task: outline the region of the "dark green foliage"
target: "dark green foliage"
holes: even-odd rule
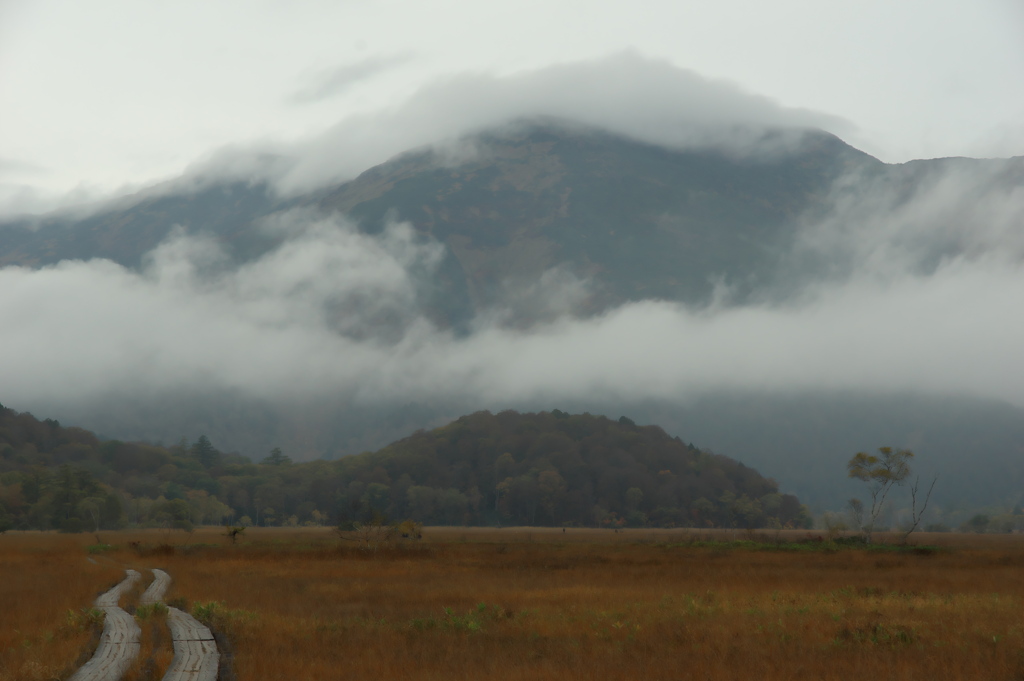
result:
[[[220,453],[206,436],[168,448],[116,441],[99,442],[92,434],[8,410],[0,411],[0,527],[55,529],[67,532],[92,531],[135,525],[190,529],[195,523],[247,518],[260,525],[291,524],[354,526],[379,515],[430,524],[520,524],[525,525],[754,527],[807,525],[807,513],[794,496],[778,494],[777,484],[738,462],[691,446],[653,426],[637,426],[633,421],[555,411],[528,414],[477,412],[429,432],[420,431],[379,451],[340,459],[294,464],[277,448],[258,466],[237,455]]]
[[[54,529],[66,532],[94,531],[119,528],[131,523],[160,524],[158,517],[164,501],[188,499],[191,516],[197,493],[200,507],[204,500],[202,494],[215,494],[219,489],[220,468],[205,469],[193,450],[114,441],[101,442],[91,433],[80,428],[62,426],[55,420],[38,421],[31,414],[0,407],[0,526],[10,525],[7,529]],[[223,456],[201,437],[197,451],[211,464]],[[169,524],[181,527],[179,506]],[[227,459],[236,464],[245,459],[231,454]]]
[[[288,456],[283,454],[281,448],[275,447],[271,452],[261,463],[265,465],[274,465],[278,466],[291,464],[292,460]]]
[[[14,523],[13,519],[4,506],[0,503],[0,535],[14,527]]]
[[[699,450],[667,435],[657,426],[638,427],[628,419],[613,421],[601,416],[567,414],[559,411],[532,414],[479,412],[432,431],[418,433],[376,452],[341,459],[337,464],[343,479],[352,481],[339,494],[339,506],[353,515],[389,500],[387,514],[431,524],[481,524],[637,526],[696,526],[759,527],[771,524],[806,526],[806,513],[794,496],[778,494],[777,484],[736,461]]]
[[[220,454],[205,435],[201,435],[197,441],[191,446],[191,453],[197,458],[204,468],[210,468],[216,465],[220,459]]]
[[[186,531],[190,531],[194,528],[191,519],[191,509],[188,503],[181,499],[170,500],[158,505],[155,515],[155,519],[160,526],[169,529],[180,529]]]
[[[983,533],[988,529],[990,522],[990,517],[985,514],[976,514],[965,523],[963,529],[973,532],[979,533]]]

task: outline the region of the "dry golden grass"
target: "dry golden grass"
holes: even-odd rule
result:
[[[154,681],[162,679],[173,658],[173,648],[170,630],[166,621],[166,609],[155,613],[151,607],[141,611],[137,609],[135,615],[140,627],[141,635],[139,655],[124,675],[123,681]],[[152,577],[144,574],[144,582]],[[144,611],[146,616],[139,617]]]
[[[65,677],[76,668],[82,654],[88,658],[93,630],[81,616],[69,616],[69,611],[77,615],[90,606],[98,595],[124,578],[124,572],[118,563],[101,556],[86,557],[84,538],[44,533],[7,533],[0,537],[0,681],[32,681]]]
[[[421,543],[369,553],[339,543],[328,530],[250,530],[245,542],[233,547],[214,530],[198,531],[191,541],[202,544],[165,553],[127,549],[129,539],[157,546],[164,538],[156,533],[104,537],[123,546],[108,557],[138,570],[161,566],[175,578],[168,599],[183,598],[196,605],[218,600],[212,620],[232,640],[236,676],[242,680],[363,678],[410,679],[472,678],[477,679],[1015,679],[1024,678],[1024,626],[1022,622],[1024,542],[1018,537],[917,536],[916,542],[950,546],[938,552],[903,553],[845,549],[838,551],[768,551],[717,544],[697,545],[692,540],[745,539],[745,534],[697,535],[676,531],[636,531],[428,528]],[[93,590],[103,590],[116,575]]]

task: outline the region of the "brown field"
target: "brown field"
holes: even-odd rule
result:
[[[914,535],[915,544],[941,546],[940,550],[766,550],[727,542],[752,538],[747,533],[689,533],[678,530],[585,530],[428,528],[422,541],[371,552],[340,541],[327,529],[251,529],[236,547],[213,528],[198,531],[187,541],[183,533],[102,533],[116,549],[86,557],[94,537],[14,532],[0,536],[0,597],[6,616],[0,631],[0,680],[66,678],[89,646],[89,629],[68,624],[67,610],[78,610],[119,579],[124,567],[166,569],[175,580],[168,597],[212,610],[213,624],[231,643],[237,679],[495,679],[1020,679],[1024,678],[1024,540],[1017,535]],[[149,649],[132,676],[159,679],[170,657],[159,623],[143,623]],[[760,541],[788,538],[767,532]]]
[[[88,560],[82,539],[75,536],[37,533],[12,533],[0,535],[0,667],[0,680],[65,678],[77,668],[77,663],[89,657],[95,644],[90,641],[93,630],[81,610],[91,605],[94,598],[124,578],[124,570],[110,560]]]

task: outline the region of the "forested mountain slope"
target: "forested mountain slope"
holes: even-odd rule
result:
[[[555,412],[531,414],[478,412],[429,432],[419,432],[381,450],[330,462],[294,463],[277,449],[257,465],[237,455],[220,453],[207,438],[169,448],[98,439],[89,432],[0,407],[0,527],[23,529],[97,530],[132,525],[178,527],[235,520],[267,525],[345,523],[381,515],[432,524],[749,527],[806,525],[810,520],[795,496],[778,494],[778,485],[735,460],[706,453],[669,436],[655,426],[639,427],[624,417],[615,422],[604,417]]]

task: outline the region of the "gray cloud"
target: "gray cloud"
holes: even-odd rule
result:
[[[841,134],[852,126],[837,116],[783,106],[766,97],[750,93],[729,82],[709,79],[664,61],[646,58],[631,52],[596,60],[558,65],[512,75],[463,74],[440,80],[415,92],[404,103],[392,109],[346,118],[324,133],[298,142],[263,141],[222,147],[193,163],[182,176],[141,190],[133,186],[118,190],[110,201],[132,201],[131,191],[141,197],[184,192],[226,179],[271,183],[281,194],[292,195],[344,181],[403,152],[433,145],[454,163],[476,152],[462,137],[526,118],[554,117],[616,132],[642,141],[679,148],[713,147],[740,154],[781,153],[800,139],[799,129],[818,128]],[[0,217],[57,209],[63,213],[84,216],[103,209],[108,202],[82,189],[60,199],[10,190],[7,196],[0,194]],[[319,80],[299,92],[309,100],[328,96],[357,81],[398,66],[410,57],[398,55],[360,62],[321,76]]]
[[[409,62],[413,56],[409,54],[374,57],[319,73],[309,78],[309,83],[295,92],[290,99],[296,103],[309,103],[321,101],[344,93],[360,82]]]
[[[885,278],[899,277],[908,272],[927,274],[956,259],[970,261],[996,257],[1015,264],[1024,260],[1024,158],[982,162],[969,159],[951,159],[925,164],[913,162],[894,167],[890,173],[872,178],[853,175],[842,178],[834,185],[826,215],[806,218],[795,253],[826,264],[832,275],[842,277],[870,275]]]
[[[517,306],[532,305],[537,292],[528,282],[508,282],[507,305],[480,317],[467,335],[457,336],[431,325],[417,304],[418,279],[439,263],[440,245],[417,238],[409,227],[396,223],[375,237],[359,233],[343,220],[294,211],[263,227],[289,236],[281,247],[254,262],[232,267],[214,243],[179,232],[149,255],[143,271],[135,272],[106,261],[68,262],[40,270],[0,269],[1,377],[6,399],[27,405],[87,399],[102,394],[158,393],[206,386],[272,401],[345,394],[362,405],[444,399],[489,403],[597,399],[682,399],[721,390],[774,394],[820,390],[980,396],[1024,404],[1024,318],[1017,312],[1024,295],[1024,268],[1019,228],[1024,206],[1019,190],[953,167],[910,195],[897,185],[869,206],[855,206],[840,187],[833,209],[806,232],[816,248],[842,254],[852,264],[843,275],[810,286],[783,303],[735,306],[722,302],[700,310],[656,301],[626,305],[595,318],[580,318],[570,313],[589,285],[556,267],[543,278],[541,289],[556,291],[541,323],[523,327]],[[960,248],[926,268],[914,265],[936,240]]]
[[[750,94],[727,82],[710,80],[670,64],[628,53],[596,61],[561,65],[513,76],[461,75],[422,89],[394,113],[349,119],[297,151],[295,164],[278,179],[285,191],[299,191],[345,178],[407,149],[448,140],[524,117],[553,116],[611,130],[640,140],[675,147],[723,147],[744,152],[760,142],[766,128],[812,128],[841,129],[845,125],[841,119],[813,112],[785,108],[765,97]]]
[[[49,172],[46,168],[37,164],[11,158],[0,157],[0,175],[37,175]]]
[[[608,130],[651,143],[675,147],[716,147],[743,154],[776,152],[799,140],[799,134],[765,136],[766,131],[818,128],[840,133],[851,126],[838,117],[800,109],[786,108],[768,98],[746,92],[732,83],[706,79],[691,71],[629,52],[598,60],[560,65],[503,77],[480,74],[466,74],[445,79],[417,91],[404,104],[392,110],[347,118],[322,135],[294,145],[265,145],[249,149],[225,148],[191,167],[188,175],[215,178],[224,176],[272,180],[283,193],[301,192],[347,179],[402,152],[427,145],[448,146],[457,155],[470,152],[457,143],[462,136],[524,118],[557,117]]]
[[[101,211],[113,205],[117,201],[135,202],[137,198],[128,194],[133,190],[125,187],[112,195],[87,186],[79,186],[69,192],[55,193],[41,190],[36,186],[22,182],[15,181],[5,182],[0,180],[0,220],[27,218],[47,214],[62,214],[82,216]]]

